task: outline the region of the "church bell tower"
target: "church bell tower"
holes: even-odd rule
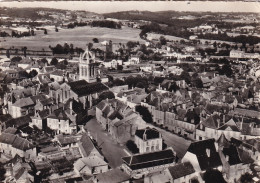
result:
[[[79,66],[79,79],[82,80],[82,79],[85,80],[90,83],[92,82],[96,82],[97,80],[97,64],[95,60],[95,55],[91,52],[87,48],[84,53],[80,55]]]

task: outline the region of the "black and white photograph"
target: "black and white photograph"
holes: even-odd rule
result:
[[[256,0],[197,1],[193,0],[167,1],[98,1],[0,0],[0,183],[260,183],[260,1]]]

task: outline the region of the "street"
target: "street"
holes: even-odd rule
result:
[[[154,128],[158,130],[162,135],[163,140],[164,138],[165,145],[166,143],[168,147],[172,147],[175,151],[178,157],[181,158],[183,157],[187,149],[191,142],[187,140],[172,133],[158,127],[156,127],[152,125],[147,125],[151,128]]]
[[[86,126],[85,124],[85,129],[87,129],[95,140],[96,140],[101,149],[103,153],[103,154],[108,161],[109,165],[111,168],[115,168],[121,165],[122,163],[122,157],[128,156],[128,154],[124,151],[123,147],[119,145],[112,139],[110,135],[109,135],[102,129],[100,124],[96,121],[96,118],[94,118],[87,122]]]

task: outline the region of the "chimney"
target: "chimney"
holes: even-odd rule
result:
[[[227,154],[226,157],[225,156],[227,163],[229,160],[229,156]]]
[[[206,152],[207,156],[210,157],[210,149],[208,148],[207,147]]]
[[[220,126],[220,119],[217,119],[217,128],[221,127]]]
[[[240,130],[242,130],[243,126],[243,117],[244,119],[243,115],[242,118],[240,126]]]

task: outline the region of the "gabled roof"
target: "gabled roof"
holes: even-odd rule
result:
[[[130,177],[129,175],[118,168],[114,169],[113,169],[104,173],[101,173],[96,176],[96,180],[97,179],[99,183],[119,183],[127,181],[131,178]]]
[[[96,149],[96,148],[93,143],[89,136],[85,133],[84,133],[81,138],[80,141],[80,143],[82,147],[84,150],[84,152],[85,156],[89,156],[91,152],[95,149]]]
[[[217,152],[214,144],[215,140],[213,139],[208,139],[206,140],[200,141],[191,143],[187,151],[193,154],[195,154],[198,160],[200,167],[202,171],[207,169],[210,168],[215,168],[221,165],[222,165],[218,152]]]
[[[226,160],[231,166],[234,165],[242,163],[239,156],[237,148],[235,146],[231,145],[231,146],[227,148],[223,148],[223,150],[222,151],[226,158],[226,156],[228,156],[228,160]]]
[[[195,171],[191,163],[189,162],[185,162],[183,163],[177,164],[174,166],[168,168],[169,171],[171,175],[173,180],[178,179],[185,176],[189,175],[195,172]]]
[[[26,115],[28,116],[23,116],[16,118],[11,119],[7,121],[6,122],[6,128],[10,127],[14,127],[18,128],[26,125],[30,125],[28,124],[32,121],[31,120],[30,116]]]
[[[136,130],[135,135],[144,140],[148,140],[153,139],[160,138],[160,134],[159,131],[154,128],[150,128],[148,127],[145,129]]]
[[[142,154],[139,154],[131,156],[125,157],[122,158],[125,163],[133,169],[137,169],[144,168],[147,166],[147,163],[156,162],[154,161],[168,160],[172,160],[173,163],[175,159],[176,158],[173,151],[171,149],[167,149],[165,150],[159,151]],[[140,165],[137,167],[133,165],[135,165]],[[150,166],[152,166],[151,164]]]
[[[48,117],[48,118],[57,119],[64,120],[68,120],[69,119],[63,108],[61,108],[54,110]]]
[[[218,145],[223,147],[228,148],[230,145],[230,143],[225,136],[223,132],[217,141]]]
[[[7,121],[13,118],[12,117],[10,114],[2,114],[4,115],[0,115],[0,123],[3,122]]]
[[[35,104],[31,98],[29,97],[25,98],[22,98],[17,100],[13,105],[14,106],[22,108],[23,107],[27,107],[35,105]]]
[[[88,83],[84,80],[81,80],[77,81],[69,82],[68,84],[71,88],[71,90],[79,96],[85,96],[91,94],[98,93],[105,90],[108,90],[108,87],[101,83],[96,82],[94,83]]]
[[[2,133],[0,136],[0,142],[3,143],[11,145],[15,148],[18,149],[25,151],[25,150],[32,149],[34,147],[33,144],[32,144],[26,139],[20,137],[16,135],[7,133]]]

